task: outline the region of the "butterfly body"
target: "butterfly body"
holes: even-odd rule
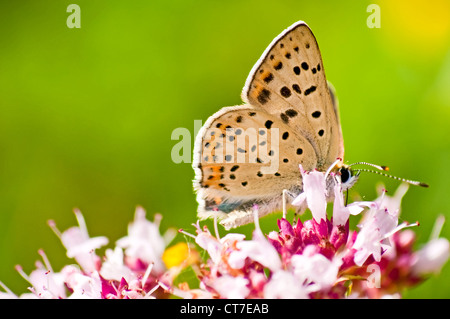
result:
[[[288,28],[273,40],[251,71],[242,92],[243,105],[223,108],[208,119],[198,134],[195,142],[193,167],[196,174],[194,186],[199,204],[198,214],[200,218],[219,216],[227,229],[253,221],[252,206],[258,204],[260,216],[281,209],[283,205],[283,191],[288,203],[302,192],[302,179],[299,169],[300,164],[305,171],[317,170],[325,172],[338,158],[343,158],[344,149],[337,104],[334,92],[326,79],[322,60],[316,40],[309,27],[301,20]],[[333,185],[334,179],[330,177],[327,181],[330,190]],[[341,161],[334,171],[344,166]]]

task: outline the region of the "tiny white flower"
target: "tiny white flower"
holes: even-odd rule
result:
[[[450,245],[448,240],[444,238],[437,238],[431,240],[424,245],[421,249],[413,254],[412,272],[418,276],[425,275],[433,273],[439,273],[439,272],[448,259],[450,254]]]
[[[218,239],[207,232],[202,231],[195,237],[195,241],[199,246],[207,251],[213,263],[217,263],[220,262],[222,245],[220,241]]]
[[[392,214],[398,218],[400,214],[401,202],[404,196],[408,190],[409,189],[409,185],[405,183],[402,183],[397,189],[394,194],[393,196],[388,196],[390,195],[385,194],[384,188],[379,192],[381,193],[379,197],[379,198],[375,200],[375,202],[379,202],[380,207],[386,209]]]
[[[286,271],[281,269],[274,272],[270,280],[264,287],[264,297],[268,299],[304,299],[309,298],[308,294],[311,292],[303,283],[296,278],[292,272]]]
[[[154,263],[154,270],[158,273],[164,272],[165,268],[162,258],[166,245],[164,238],[161,235],[159,231],[159,221],[162,217],[159,215],[155,216],[155,222],[151,222],[146,219],[146,211],[141,207],[137,207],[134,220],[128,227],[128,235],[120,239],[116,242],[117,246],[125,249],[125,254],[129,257],[137,258],[148,264]]]
[[[322,172],[316,171],[307,172],[303,170],[302,166],[300,164],[300,170],[302,175],[303,185],[303,191],[298,197],[293,200],[292,205],[297,206],[303,206],[305,199],[309,209],[311,210],[313,217],[317,223],[320,223],[322,219],[325,220],[326,218],[326,208],[327,204],[326,197],[326,185],[325,176]]]
[[[61,273],[54,272],[46,255],[43,250],[39,250],[39,253],[43,259],[44,263],[37,261],[36,264],[36,269],[34,270],[28,275],[24,272],[21,266],[16,266],[16,269],[23,278],[31,284],[30,290],[37,298],[46,299],[58,299],[66,297],[65,276]],[[28,298],[33,297],[23,293],[19,298]]]
[[[66,275],[66,283],[69,289],[73,290],[73,293],[69,297],[69,299],[101,299],[102,287],[100,278],[98,272],[92,272],[89,276],[84,274],[74,267],[66,266],[63,270]]]
[[[64,278],[62,274],[49,271],[44,268],[40,267],[37,269],[32,271],[29,277],[30,282],[34,288],[37,296],[41,298],[48,299],[53,299],[66,298],[66,289],[64,283]]]
[[[214,279],[211,283],[211,285],[222,297],[232,299],[242,299],[246,298],[250,291],[247,286],[249,282],[247,278],[241,277],[235,277],[228,275],[224,275]]]
[[[292,256],[291,262],[295,276],[301,282],[313,285],[308,288],[315,291],[324,289],[325,290],[329,289],[336,281],[340,265],[342,264],[342,260],[339,258],[335,258],[330,260],[320,253],[315,253],[315,248],[312,246],[307,246],[302,255],[296,255]]]
[[[365,209],[357,203],[353,203],[345,206],[343,194],[341,190],[341,185],[338,183],[336,183],[334,189],[334,193],[333,216],[333,226],[345,225],[348,220],[350,215],[357,215]]]
[[[110,280],[115,280],[120,282],[123,277],[129,284],[136,277],[132,271],[124,263],[124,256],[122,248],[116,246],[115,249],[107,249],[105,252],[106,257],[103,263],[100,271],[100,275],[104,278]]]
[[[238,241],[236,245],[237,250],[232,251],[229,257],[229,262],[232,267],[237,269],[243,267],[245,260],[247,257],[259,263],[273,271],[277,270],[281,268],[282,264],[280,257],[278,253],[274,247],[266,238],[262,233],[260,229],[256,229],[253,234],[252,240]]]
[[[360,266],[365,262],[370,255],[373,255],[375,261],[380,261],[382,252],[382,248],[388,249],[390,246],[385,239],[398,229],[396,227],[398,223],[398,217],[392,214],[388,211],[384,209],[380,209],[377,204],[366,213],[360,226],[361,229],[353,246],[357,251],[354,258],[355,263]],[[405,227],[403,224],[401,228]]]
[[[67,250],[67,256],[70,258],[74,258],[81,267],[86,271],[91,272],[96,270],[96,262],[98,258],[94,253],[95,250],[109,243],[106,237],[102,236],[90,238],[88,234],[86,225],[83,216],[79,210],[73,210],[79,223],[79,227],[74,226],[63,232],[60,236],[62,243]]]

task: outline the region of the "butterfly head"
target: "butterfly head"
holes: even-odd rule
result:
[[[340,178],[341,183],[343,190],[346,190],[352,187],[357,181],[359,177],[360,173],[359,171],[354,171],[347,165],[343,165],[338,169],[337,174],[338,178]]]
[[[337,158],[335,162],[329,167],[325,175],[327,182],[327,186],[332,187],[336,183],[336,179],[341,184],[342,190],[347,190],[351,188],[357,181],[361,172],[357,171],[351,169],[350,165],[344,164],[341,158]]]

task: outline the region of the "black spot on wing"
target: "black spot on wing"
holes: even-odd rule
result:
[[[273,74],[271,73],[270,73],[263,79],[265,83],[270,83],[274,78]]]
[[[274,68],[275,70],[279,70],[282,69],[283,65],[281,61],[279,62],[277,62],[279,63],[275,65]]]
[[[281,113],[280,116],[281,120],[285,123],[287,124],[289,122],[289,118],[285,113]]]
[[[312,113],[312,117],[315,118],[319,118],[321,114],[321,112],[320,111],[316,111]]]
[[[299,94],[301,94],[301,90],[298,84],[293,84],[292,87],[295,92]]]
[[[298,112],[296,110],[292,109],[288,109],[285,113],[287,113],[285,114],[291,118],[294,117],[298,115]]]
[[[311,86],[311,87],[305,90],[304,95],[306,96],[310,94],[316,90],[316,86]]]
[[[262,89],[260,93],[258,94],[257,99],[261,104],[263,104],[267,103],[270,98],[270,91],[266,89]]]
[[[291,92],[289,88],[285,86],[280,89],[280,93],[283,97],[287,98],[291,96]]]

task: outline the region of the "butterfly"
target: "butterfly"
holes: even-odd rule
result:
[[[282,208],[285,200],[291,201],[302,192],[302,177],[299,170],[299,164],[306,171],[316,170],[324,172],[332,169],[340,179],[344,190],[350,187],[356,182],[359,174],[343,163],[344,147],[336,96],[333,87],[327,82],[322,58],[316,39],[308,25],[301,20],[290,26],[274,39],[251,70],[242,92],[243,105],[222,108],[208,119],[200,130],[195,141],[193,159],[193,166],[195,173],[194,188],[197,193],[198,209],[198,218],[203,219],[216,216],[227,230],[253,221],[253,205],[258,205],[258,212],[260,217]],[[329,190],[333,185],[333,179],[329,178],[326,183]]]

